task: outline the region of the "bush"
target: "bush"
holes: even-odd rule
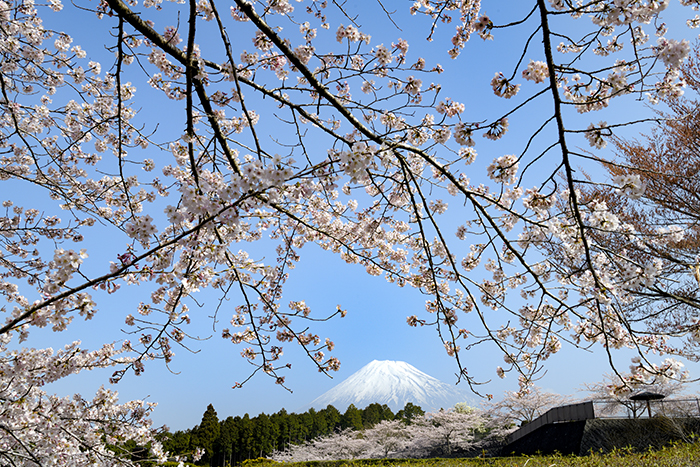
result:
[[[282,464],[271,459],[265,458],[260,457],[255,459],[248,459],[242,462],[241,467],[271,467],[276,465],[280,465]]]

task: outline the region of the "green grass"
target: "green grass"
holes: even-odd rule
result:
[[[665,467],[696,466],[700,465],[700,443],[678,443],[659,450],[652,450],[640,453],[635,453],[630,450],[622,449],[606,454],[593,454],[586,456],[567,456],[559,455],[494,458],[481,459],[477,458],[463,459],[381,459],[345,461],[320,461],[286,464],[281,464],[260,459],[253,463],[249,461],[246,467],[387,467],[568,467],[601,467],[605,466],[624,467]]]

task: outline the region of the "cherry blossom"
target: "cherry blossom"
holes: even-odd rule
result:
[[[607,123],[602,121],[597,124],[599,125],[590,124],[587,129],[585,135],[589,142],[590,146],[594,147],[597,149],[603,149],[607,144],[606,140],[603,138],[610,133],[606,130]]]
[[[132,401],[119,405],[116,392],[101,387],[92,399],[76,394],[72,397],[59,397],[46,394],[40,387],[84,370],[111,367],[130,360],[118,355],[124,351],[108,346],[92,353],[80,348],[78,341],[55,353],[50,349],[33,349],[9,350],[10,338],[6,333],[0,343],[3,384],[2,389],[3,437],[3,458],[14,464],[21,465],[27,462],[43,465],[119,465],[132,464],[124,457],[128,452],[124,442],[131,441],[143,447],[150,443],[152,460],[165,461],[167,456],[153,436],[148,416],[156,404],[142,401]]]
[[[534,81],[536,83],[541,83],[545,81],[549,76],[549,72],[547,66],[547,64],[541,61],[536,61],[530,60],[530,62],[525,70],[523,70],[522,75],[526,80]]]
[[[5,301],[0,358],[9,365],[36,354],[38,368],[56,357],[46,349],[11,351],[41,326],[64,332],[74,319],[91,319],[109,299],[126,292],[142,294],[138,308],[119,310],[132,339],[123,341],[125,356],[109,355],[116,382],[128,372],[143,373],[155,358],[170,364],[179,345],[187,348],[189,323],[210,316],[200,312],[200,297],[214,295],[230,304],[227,328],[217,330],[257,372],[284,386],[285,346],[299,344],[322,373],[339,369],[332,338],[320,335],[308,322],[346,315],[342,307],[328,312],[309,306],[311,297],[288,297],[285,283],[311,243],[398,287],[414,287],[427,296],[425,310],[406,319],[410,326],[434,326],[460,377],[475,389],[481,378],[468,371],[465,353],[490,342],[504,358],[492,371],[505,378],[513,371],[526,390],[545,361],[566,345],[599,346],[604,353],[623,347],[640,353],[637,374],[683,377],[673,362],[652,363],[646,352],[695,358],[699,324],[695,253],[683,247],[683,232],[695,226],[681,214],[657,219],[647,228],[632,226],[616,208],[634,209],[653,197],[641,179],[627,175],[609,179],[581,176],[579,164],[608,167],[612,158],[603,150],[617,128],[633,123],[646,110],[630,93],[656,101],[681,98],[686,87],[682,72],[690,43],[662,26],[669,2],[608,0],[585,3],[532,0],[522,14],[478,0],[424,0],[407,7],[409,38],[396,37],[394,29],[361,30],[339,5],[237,0],[225,14],[214,0],[193,3],[108,0],[85,8],[96,10],[90,28],[115,31],[106,44],[77,44],[70,31],[49,31],[44,15],[67,15],[74,5],[0,0],[0,181],[5,182],[0,217],[0,291]],[[99,423],[138,443],[149,441],[146,404],[118,405],[106,389],[93,402],[55,402],[76,416],[60,423],[87,438],[87,407],[100,406]],[[473,59],[484,39],[509,42],[512,33],[531,38],[512,58]],[[688,311],[687,323],[659,323],[651,309],[681,300]],[[595,125],[586,115],[620,104],[628,108]],[[17,368],[1,377],[8,387],[31,376]],[[70,455],[111,457],[91,439],[88,449]],[[39,441],[27,438],[22,446],[37,446],[37,456],[69,454],[56,448],[48,455]],[[32,392],[26,403],[37,407],[52,397]],[[169,119],[152,122],[143,116],[154,107]],[[16,425],[32,411],[25,407],[7,422]],[[650,308],[630,309],[631,302],[643,295]],[[460,88],[442,74],[460,69]],[[410,44],[428,37],[429,55]],[[684,8],[685,20],[694,25],[693,8]],[[699,6],[695,1],[683,1],[674,8]],[[489,160],[480,165],[476,150]],[[230,41],[230,27],[241,33]],[[673,295],[678,283],[687,292]]]
[[[454,451],[476,450],[488,447],[490,443],[499,442],[511,429],[503,427],[502,420],[491,417],[485,412],[461,403],[454,408],[427,413],[422,417],[412,419],[410,424],[400,420],[382,421],[372,427],[357,432],[350,429],[328,436],[313,440],[301,445],[292,445],[286,450],[273,453],[272,458],[280,462],[302,462],[318,460],[333,460],[363,458],[419,458],[429,456],[448,455]]]
[[[509,80],[504,77],[503,73],[497,72],[491,82],[492,87],[495,95],[509,99],[516,95],[520,87],[520,84],[512,84]]]
[[[637,199],[641,198],[645,190],[645,186],[638,175],[621,175],[613,178],[613,182],[620,187],[620,191],[632,199]]]

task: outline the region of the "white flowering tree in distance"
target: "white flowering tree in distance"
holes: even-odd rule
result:
[[[428,413],[416,418],[409,424],[400,420],[384,420],[372,427],[359,431],[349,429],[316,439],[303,444],[289,446],[287,450],[274,452],[271,456],[274,460],[282,462],[300,462],[318,460],[333,460],[359,458],[420,458],[433,457],[441,455],[446,456],[489,448],[501,442],[512,429],[503,427],[502,419],[494,418],[487,412],[461,404],[461,407]]]
[[[517,426],[534,421],[537,418],[545,414],[549,409],[573,403],[573,398],[569,396],[565,396],[545,391],[537,386],[533,385],[525,390],[515,391],[506,391],[500,399],[487,402],[483,409],[493,417],[500,420],[502,426]]]
[[[698,316],[697,241],[698,227],[682,209],[641,231],[614,212],[610,198],[645,211],[652,224],[654,193],[646,191],[645,174],[622,173],[611,180],[598,168],[608,136],[644,120],[645,103],[680,98],[684,85],[680,72],[691,45],[681,37],[698,24],[698,0],[521,0],[513,1],[423,0],[413,3],[361,2],[383,14],[384,25],[328,1],[238,0],[224,4],[211,0],[115,0],[36,3],[32,0],[0,0],[0,172],[3,211],[0,215],[0,292],[5,300],[0,327],[0,458],[12,465],[67,465],[131,463],[123,451],[126,441],[149,445],[148,405],[136,401],[120,406],[106,389],[93,399],[49,397],[39,387],[87,368],[115,366],[115,381],[127,371],[141,372],[150,358],[172,359],[172,346],[188,342],[189,306],[205,288],[236,304],[222,337],[242,346],[242,355],[258,370],[284,385],[283,345],[299,343],[323,372],[338,369],[331,340],[317,335],[307,322],[331,316],[312,312],[304,301],[283,303],[283,286],[306,244],[313,243],[400,287],[415,287],[428,296],[425,314],[407,317],[410,326],[433,326],[469,386],[489,377],[468,373],[462,354],[481,345],[494,345],[506,362],[493,370],[501,376],[513,371],[526,389],[545,361],[565,343],[578,347],[631,348],[639,353],[638,371],[674,377],[679,368],[671,359],[656,367],[647,358],[648,352],[697,357]],[[89,352],[72,343],[59,353],[19,345],[39,326],[62,332],[74,318],[92,318],[108,295],[125,291],[147,294],[123,319],[139,339]],[[112,31],[101,44],[74,44],[70,27]],[[688,319],[665,327],[656,310],[682,307]],[[398,33],[405,30],[426,54],[413,53]],[[77,10],[92,10],[91,21],[70,22]],[[502,41],[510,53],[479,52]],[[162,123],[142,118],[155,108]],[[642,296],[649,307],[629,306]],[[50,28],[63,17],[64,30]],[[155,442],[151,456],[162,457]]]

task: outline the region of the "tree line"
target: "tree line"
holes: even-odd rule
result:
[[[160,440],[169,457],[190,458],[197,450],[205,453],[196,463],[213,467],[241,464],[244,460],[266,457],[282,462],[383,457],[430,457],[450,455],[456,450],[463,453],[488,451],[501,445],[506,435],[523,424],[531,422],[551,408],[576,402],[576,398],[546,391],[534,385],[529,392],[506,391],[500,400],[485,402],[479,409],[460,402],[452,408],[430,413],[410,402],[395,414],[386,404],[373,403],[361,410],[352,404],[342,413],[332,405],[318,411],[312,408],[301,414],[289,413],[284,409],[271,415],[263,413],[252,418],[247,414],[220,420],[212,404],[208,405],[199,424],[188,430],[162,433]],[[616,391],[623,376],[605,375],[602,381],[585,385],[582,389],[590,394],[582,400],[597,400],[596,410],[603,414],[623,408],[639,409],[629,399],[629,394]],[[635,392],[650,391],[676,397],[698,397],[685,393],[686,387],[683,381],[658,380],[648,385],[641,384],[629,389]],[[685,398],[663,410],[676,412],[674,416],[697,416],[694,403],[689,406]],[[138,449],[131,449],[132,454],[138,455]]]
[[[318,411],[312,408],[301,414],[289,413],[284,409],[271,415],[263,413],[251,418],[248,413],[242,416],[230,416],[220,421],[212,404],[208,405],[199,424],[189,429],[172,432],[166,431],[160,435],[164,450],[169,452],[171,456],[185,456],[195,452],[198,448],[205,451],[198,463],[204,465],[219,466],[240,464],[243,460],[269,456],[274,451],[283,451],[291,446],[348,429],[357,431],[372,427],[384,420],[402,420],[408,423],[413,419],[424,415],[422,408],[410,402],[395,414],[386,404],[373,403],[361,410],[352,404],[342,413],[332,405]]]
[[[336,432],[302,444],[291,445],[287,450],[274,452],[271,457],[275,461],[287,463],[352,459],[395,458],[402,459],[411,458],[460,457],[470,457],[476,454],[488,456],[496,455],[505,442],[507,434],[514,430],[514,426],[488,410],[471,407],[465,403],[458,403],[455,407],[428,413],[415,417],[408,423],[398,419],[382,421],[361,431],[349,429]]]

